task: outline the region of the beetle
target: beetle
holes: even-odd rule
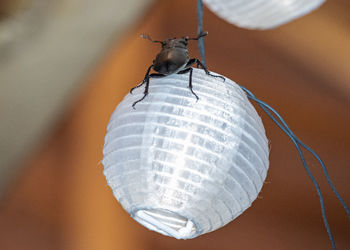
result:
[[[184,37],[178,39],[176,38],[168,39],[164,41],[153,40],[147,35],[141,35],[142,38],[149,40],[154,43],[159,43],[163,46],[161,50],[153,61],[153,63],[147,70],[143,81],[138,85],[132,88],[130,92],[132,95],[133,90],[140,87],[145,84],[144,96],[140,99],[132,104],[132,106],[135,110],[135,105],[145,99],[148,94],[150,78],[154,78],[165,77],[172,74],[184,74],[189,72],[189,89],[196,98],[198,102],[199,98],[193,90],[192,81],[192,75],[193,69],[191,66],[195,63],[197,63],[197,67],[201,66],[207,75],[220,78],[224,80],[226,79],[222,76],[216,75],[211,74],[199,59],[194,58],[190,59],[187,46],[189,40],[197,40],[202,37],[206,36],[209,32],[201,32],[198,36],[194,38]],[[150,74],[151,69],[159,73],[154,73]]]

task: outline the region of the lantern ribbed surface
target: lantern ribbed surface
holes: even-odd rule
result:
[[[270,29],[281,25],[306,14],[310,12],[321,5],[326,0],[249,0],[251,1],[243,0],[203,0],[209,9],[215,13],[220,17],[231,23],[243,28],[254,29]]]
[[[108,125],[105,140],[103,166],[108,185],[112,188],[114,195],[126,211],[137,221],[151,230],[180,239],[192,238],[219,228],[231,221],[247,209],[256,198],[261,189],[267,173],[269,162],[268,142],[261,119],[239,86],[227,78],[225,82],[221,79],[206,75],[202,69],[193,69],[193,90],[199,97],[198,103],[188,87],[190,74],[176,74],[161,78],[151,78],[148,96],[133,109],[132,104],[143,96],[144,87],[136,88],[132,94],[128,94],[115,110]]]

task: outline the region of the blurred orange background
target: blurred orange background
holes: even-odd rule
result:
[[[160,235],[145,228],[130,218],[114,198],[102,173],[103,167],[101,163],[105,131],[111,113],[129,90],[143,79],[146,70],[160,49],[157,45],[138,37],[142,33],[150,34],[153,39],[164,40],[170,37],[193,36],[197,33],[196,9],[195,1],[175,1],[165,0],[154,2],[127,32],[109,48],[103,59],[89,72],[76,96],[47,136],[43,138],[38,146],[28,152],[26,158],[18,164],[20,171],[7,188],[0,204],[0,249],[14,250],[69,249],[75,250],[118,249],[137,250],[160,249],[166,250],[181,249],[330,249],[330,243],[322,221],[318,197],[290,140],[257,108],[262,117],[271,146],[270,169],[260,196],[247,211],[223,228],[191,240],[178,240]],[[289,24],[267,31],[253,31],[241,29],[227,23],[205,8],[204,27],[210,34],[205,38],[207,63],[210,70],[226,76],[251,90],[255,95],[277,109],[297,135],[315,150],[323,159],[336,186],[345,201],[350,202],[350,151],[350,67],[350,4],[346,1],[337,0],[327,2],[318,10]],[[318,180],[324,195],[328,220],[339,249],[350,249],[350,223],[343,209],[328,186],[317,162],[308,156],[312,170]],[[195,42],[189,46],[191,57],[199,57]]]

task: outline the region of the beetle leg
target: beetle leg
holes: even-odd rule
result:
[[[139,102],[141,101],[148,95],[149,83],[150,73],[149,75],[151,68],[152,70],[153,65],[153,63],[148,69],[145,75],[145,77],[141,84],[138,85],[130,90],[130,92],[131,94],[133,90],[140,87],[145,83],[146,83],[145,89],[144,92],[144,96],[139,100],[133,103],[132,107],[134,108],[132,109],[135,109],[135,105]]]
[[[140,102],[145,99],[145,98],[148,94],[150,79],[151,78],[156,78],[165,77],[166,75],[156,73],[150,74],[149,73],[151,67],[150,67],[146,74],[145,78],[142,83],[132,89],[131,91],[136,88],[142,86],[145,82],[146,84],[144,92],[144,96],[140,99],[137,101],[133,103],[132,107],[135,109],[135,105],[139,102]]]
[[[152,63],[151,67],[150,65],[146,73],[143,81],[138,85],[132,88],[131,87],[130,94],[132,94],[133,90],[140,87],[145,83],[146,83],[146,81],[150,74],[149,75],[150,71],[154,65]]]
[[[191,59],[187,62],[187,63],[185,67],[186,69],[185,70],[190,67],[195,63],[197,59],[193,58]],[[198,67],[198,62],[197,65]]]
[[[158,73],[153,73],[148,76],[151,78],[157,78],[166,77],[166,75]]]
[[[199,98],[195,92],[193,91],[192,80],[192,76],[193,68],[191,67],[188,68],[177,73],[180,74],[186,74],[184,73],[190,72],[189,77],[189,88],[193,95],[196,97],[196,98],[198,102]]]
[[[140,99],[137,101],[136,101],[132,104],[132,108],[135,109],[135,105],[139,102],[140,102],[145,99],[145,98],[148,94],[149,84],[149,79],[150,79],[149,75],[147,75],[143,82],[145,82],[146,83],[144,92],[144,96]]]
[[[140,87],[145,83],[145,78],[141,83],[134,87],[130,89],[130,94],[132,94],[133,90]]]
[[[197,68],[199,64],[199,66],[201,66],[206,73],[206,74],[211,76],[214,77],[221,78],[224,82],[225,80],[226,79],[222,76],[211,74],[209,70],[207,70],[207,68],[203,65],[199,59],[193,58],[194,59],[190,59],[186,66],[186,67],[190,67],[192,64],[197,63]]]

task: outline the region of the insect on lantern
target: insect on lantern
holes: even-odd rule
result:
[[[161,42],[145,37],[153,42],[162,43],[162,50],[148,69],[144,80],[131,91],[118,106],[110,119],[105,140],[103,163],[105,167],[104,173],[115,196],[127,212],[136,220],[151,230],[180,239],[192,238],[219,228],[231,221],[247,209],[256,198],[265,180],[268,168],[268,143],[261,120],[242,89],[235,83],[227,78],[210,73],[198,59],[189,59],[187,49],[187,38],[171,39]],[[194,63],[200,65],[204,70],[190,67]],[[207,34],[202,32],[195,40]],[[150,74],[152,68],[159,73]],[[144,92],[140,87],[145,84]]]
[[[187,46],[189,40],[197,40],[202,37],[206,36],[209,32],[203,32],[195,38],[184,37],[179,39],[174,38],[163,41],[152,40],[148,35],[142,35],[142,37],[149,40],[154,43],[159,43],[162,45],[162,49],[153,62],[153,64],[149,67],[147,71],[144,79],[141,84],[138,85],[130,90],[130,93],[132,93],[134,89],[140,87],[145,84],[144,96],[139,100],[132,104],[133,108],[137,103],[142,101],[148,94],[150,78],[158,78],[167,76],[175,73],[180,74],[184,74],[189,73],[189,88],[192,93],[196,98],[197,100],[199,99],[193,90],[192,81],[193,68],[191,66],[195,63],[197,63],[197,66],[201,66],[207,75],[220,78],[224,80],[226,79],[221,76],[211,74],[199,59],[194,58],[190,59],[188,55],[188,50]],[[150,69],[153,69],[159,73],[150,74]]]
[[[268,141],[260,118],[248,99],[255,101],[274,122],[294,143],[306,171],[315,188],[320,201],[322,218],[333,249],[337,249],[326,216],[323,197],[319,186],[308,166],[302,148],[311,153],[320,165],[329,185],[350,218],[350,212],[346,204],[334,186],[320,157],[308,146],[295,135],[280,115],[270,106],[256,97],[249,90],[222,76],[213,74],[207,70],[204,58],[204,48],[203,37],[208,34],[202,31],[203,5],[202,0],[197,0],[198,28],[198,36],[194,38],[169,39],[165,41],[155,41],[147,36],[142,36],[153,42],[162,44],[162,49],[147,71],[144,80],[131,91],[117,107],[112,115],[108,125],[105,140],[103,164],[105,177],[115,196],[126,211],[136,220],[147,228],[178,239],[188,239],[216,230],[234,219],[247,209],[256,198],[262,187],[269,165]],[[280,15],[266,26],[261,26],[260,19],[263,15],[253,19],[253,25],[247,28],[270,28],[288,21],[291,16]],[[188,40],[198,40],[202,61],[188,57],[187,44]],[[250,4],[243,1],[207,0],[207,5],[211,2],[230,3],[242,3],[242,10],[263,11],[267,5],[254,3],[255,8],[245,8]],[[282,8],[298,7],[294,13],[303,14],[296,1],[281,1]],[[195,63],[203,69],[198,69],[190,67]],[[322,3],[324,0],[316,0],[312,2]],[[318,5],[310,5],[308,11]],[[274,4],[273,0],[263,0]],[[159,73],[150,73],[151,69]],[[146,85],[143,92],[140,87]]]

